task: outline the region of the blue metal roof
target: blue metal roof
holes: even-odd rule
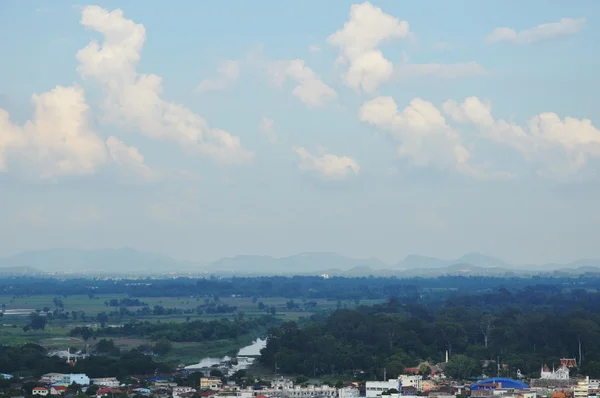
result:
[[[484,385],[501,383],[501,388],[527,389],[529,386],[521,381],[509,378],[496,377],[498,378],[491,378],[479,381],[471,386],[471,390],[478,390],[487,389],[490,388]]]

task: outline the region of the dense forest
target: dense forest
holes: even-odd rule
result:
[[[515,377],[517,370],[528,376],[539,376],[540,367],[545,364],[558,366],[560,357],[577,358],[581,367],[577,371],[596,377],[600,376],[600,293],[587,291],[578,287],[567,290],[557,285],[537,285],[511,291],[502,288],[475,294],[454,294],[425,302],[418,296],[406,296],[392,299],[385,304],[338,310],[328,316],[318,315],[302,326],[290,321],[270,330],[267,345],[262,352],[261,362],[269,367],[277,366],[283,374],[303,374],[307,376],[321,376],[331,374],[350,374],[358,369],[364,371],[365,377],[381,377],[385,367],[388,375],[399,375],[407,367],[418,366],[423,360],[433,364],[443,361],[447,350],[451,361],[446,365],[448,374],[457,377],[466,377],[502,374]],[[485,360],[494,361],[488,369],[481,367]],[[496,362],[497,357],[503,366]]]
[[[289,277],[273,276],[275,277],[213,278],[193,279],[189,278],[128,280],[32,278],[26,277],[0,278],[0,292],[5,295],[20,296],[45,295],[87,295],[91,298],[101,294],[125,294],[132,298],[157,297],[223,297],[235,295],[245,297],[275,297],[342,300],[378,299],[394,297],[411,297],[418,296],[423,300],[434,299],[453,295],[466,296],[500,288],[504,288],[510,291],[521,290],[533,285],[546,286],[551,290],[576,289],[600,289],[600,279],[594,276],[573,278],[566,278],[537,276],[530,278],[506,277],[474,277],[446,276],[435,278],[409,278],[405,279],[368,277],[352,278],[334,277],[326,279],[314,276],[299,276]],[[116,302],[108,302],[108,306],[115,306]]]

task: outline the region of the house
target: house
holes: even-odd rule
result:
[[[65,375],[61,373],[48,373],[41,376],[40,382],[44,384],[52,384],[56,383],[60,380],[62,380]]]
[[[13,378],[13,375],[8,374],[0,373],[0,378],[7,380],[9,380]]]
[[[92,383],[99,386],[104,387],[106,387],[115,388],[120,386],[120,382],[118,381],[116,377],[108,377],[104,378],[97,378],[92,380]]]
[[[216,391],[220,390],[222,386],[222,382],[220,378],[216,377],[202,377],[200,380],[200,388],[203,389],[209,389],[216,390]]]
[[[47,389],[43,387],[34,387],[32,390],[32,395],[45,396],[47,396],[49,392],[48,389]]]
[[[96,398],[101,398],[111,396],[111,398],[115,394],[120,394],[123,392],[119,389],[111,388],[100,388],[96,393]]]
[[[185,398],[185,397],[188,393],[192,393],[193,396],[196,392],[194,388],[186,386],[176,386],[178,387],[173,387],[172,392],[172,394],[173,398]]]
[[[50,394],[53,395],[60,395],[64,394],[67,390],[67,387],[65,386],[51,386],[50,389]]]

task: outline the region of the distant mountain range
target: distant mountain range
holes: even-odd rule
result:
[[[86,250],[74,249],[56,249],[29,251],[24,252],[8,257],[0,258],[0,267],[29,267],[45,273],[52,273],[103,274],[117,274],[121,275],[146,273],[168,273],[172,271],[180,271],[191,268],[193,263],[178,261],[163,255],[139,251],[129,248],[115,249]]]
[[[206,275],[313,275],[328,274],[332,276],[362,276],[433,277],[443,275],[487,275],[491,276],[520,275],[530,275],[544,273],[552,273],[558,275],[576,275],[586,273],[600,273],[600,259],[585,259],[565,264],[550,263],[545,264],[516,265],[479,253],[468,253],[457,259],[448,260],[418,255],[410,255],[395,264],[388,264],[374,258],[364,259],[355,259],[329,252],[308,252],[280,258],[257,255],[242,255],[224,258],[205,264],[176,260],[168,256],[140,251],[129,248],[115,249],[85,250],[73,249],[57,249],[29,251],[0,259],[0,276],[15,275],[63,274],[94,275],[117,275],[126,276],[184,274],[195,276]]]

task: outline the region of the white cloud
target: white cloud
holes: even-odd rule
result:
[[[111,12],[97,6],[88,6],[83,9],[81,22],[86,28],[102,33],[103,42],[92,41],[76,55],[80,63],[78,70],[83,78],[92,78],[102,86],[106,94],[104,105],[107,121],[121,124],[155,139],[174,141],[185,150],[206,155],[221,163],[241,163],[250,160],[253,155],[241,146],[240,139],[223,130],[211,128],[203,118],[182,105],[162,99],[162,79],[154,74],[139,74],[136,69],[146,37],[144,26],[125,18],[120,8]]]
[[[293,60],[284,60],[271,63],[267,69],[272,78],[273,83],[279,86],[283,85],[288,78],[294,80],[298,85],[293,89],[292,94],[309,107],[316,107],[324,105],[333,100],[337,97],[336,91],[321,81],[319,77],[312,69],[305,65],[304,61],[299,59]]]
[[[259,125],[259,130],[267,136],[269,140],[273,143],[277,141],[277,132],[275,128],[275,123],[273,119],[267,117],[263,117]]]
[[[7,163],[3,153],[3,148],[23,170],[27,174],[38,176],[44,179],[56,179],[62,176],[93,174],[101,167],[112,161],[118,165],[132,170],[137,175],[146,179],[152,172],[143,162],[143,157],[135,147],[126,147],[117,137],[111,137],[105,142],[90,128],[88,118],[89,108],[85,100],[82,88],[78,86],[64,87],[58,86],[48,92],[31,96],[34,107],[34,116],[21,127],[10,122],[8,113],[0,108],[0,170],[7,170]]]
[[[486,73],[486,70],[476,62],[471,61],[466,63],[444,64],[431,63],[429,64],[412,64],[406,63],[394,65],[394,77],[400,79],[429,76],[444,79],[450,79],[471,76],[482,75]]]
[[[500,119],[494,119],[491,110],[491,103],[482,101],[476,97],[469,97],[461,103],[451,100],[444,103],[443,108],[445,113],[457,122],[473,124],[489,139],[518,151],[527,160],[537,165],[539,169],[539,173],[544,175],[563,176],[581,170],[589,157],[600,158],[600,130],[594,126],[590,119],[579,119],[571,117],[560,118],[557,114],[549,112],[542,113],[533,117],[523,126]]]
[[[0,169],[7,169],[6,153],[14,155],[16,162],[25,167],[27,172],[36,174],[43,178],[57,178],[61,176],[91,174],[108,159],[103,141],[90,129],[88,121],[88,106],[85,100],[83,91],[79,86],[66,87],[58,86],[50,91],[32,97],[34,116],[21,127],[11,123],[7,112],[0,109]]]
[[[413,99],[407,107],[401,111],[392,97],[379,97],[364,103],[359,112],[359,117],[361,121],[371,124],[381,129],[389,131],[394,139],[400,143],[398,154],[417,166],[422,167],[433,165],[443,169],[451,167],[466,175],[478,178],[490,177],[483,172],[482,166],[476,166],[469,163],[471,155],[462,143],[459,133],[448,125],[444,117],[438,109],[431,103],[418,98]]]
[[[339,156],[327,153],[327,151],[323,148],[319,148],[319,155],[315,156],[310,154],[305,148],[302,147],[298,148],[293,148],[294,152],[299,156],[299,168],[303,170],[308,170],[317,172],[323,179],[338,180],[344,179],[351,175],[356,175],[360,172],[360,167],[356,160],[347,156]]]
[[[128,146],[121,140],[113,136],[112,136],[107,139],[106,144],[110,155],[114,162],[130,172],[137,177],[148,182],[153,180],[157,177],[153,172],[144,162],[144,156],[140,153],[138,149],[132,146]]]
[[[542,24],[535,27],[518,32],[513,29],[505,27],[496,28],[485,39],[490,43],[509,42],[517,44],[530,44],[545,40],[549,40],[576,34],[583,28],[586,22],[585,18],[576,19],[568,18],[564,18],[557,22]]]
[[[384,42],[396,39],[407,38],[410,32],[408,23],[383,12],[380,8],[376,7],[369,2],[365,2],[361,4],[352,5],[349,16],[349,21],[345,23],[343,28],[330,35],[328,39],[329,44],[339,48],[341,53],[339,61],[348,65],[343,77],[347,84],[356,90],[361,89],[366,92],[373,92],[382,83],[391,78],[393,71],[393,65],[383,54],[379,48]]]
[[[230,85],[238,79],[240,71],[239,61],[231,60],[227,60],[218,68],[217,73],[218,77],[214,78],[205,79],[197,86],[196,90],[200,92],[211,91],[215,91],[227,89]]]

